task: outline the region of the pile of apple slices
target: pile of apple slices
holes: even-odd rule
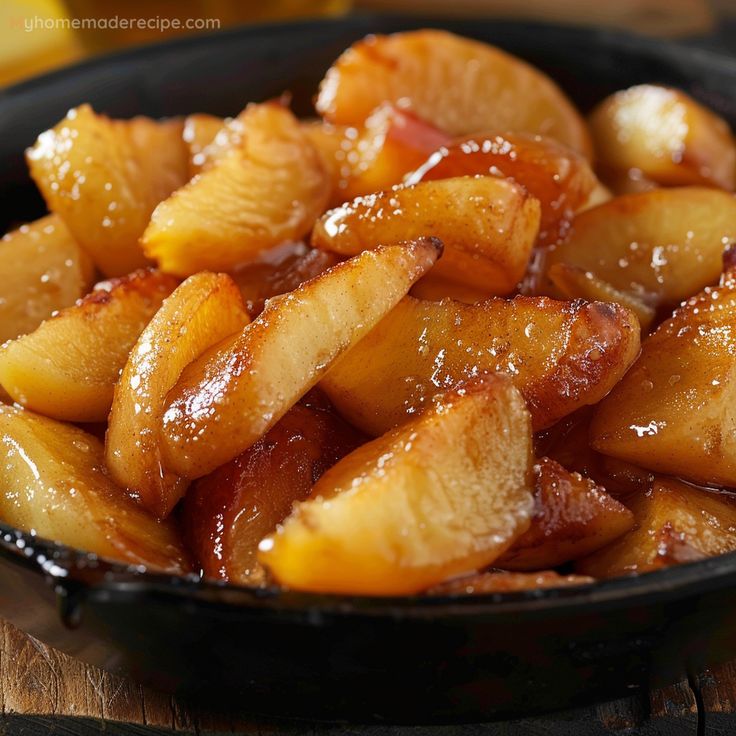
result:
[[[181,121],[111,120],[82,104],[27,151],[28,166],[52,213],[0,240],[0,440],[7,458],[0,470],[0,517],[6,523],[115,560],[178,574],[199,570],[208,579],[320,592],[376,595],[484,593],[584,584],[598,578],[650,570],[736,549],[736,259],[730,245],[736,241],[736,146],[725,122],[682,92],[645,84],[609,97],[585,121],[553,81],[521,60],[479,42],[431,30],[365,38],[346,51],[328,72],[317,95],[318,120],[299,121],[283,100],[249,104],[232,120],[197,113]]]

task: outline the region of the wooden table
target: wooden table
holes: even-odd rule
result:
[[[146,736],[169,733],[205,736],[212,734],[246,734],[250,736],[336,736],[343,733],[352,736],[595,736],[602,735],[725,736],[736,733],[736,662],[705,672],[689,681],[683,681],[665,689],[635,694],[626,699],[539,717],[495,723],[437,727],[340,726],[305,723],[278,723],[222,716],[214,713],[190,709],[173,697],[152,691],[79,662],[27,636],[5,622],[0,621],[0,734],[86,736],[102,733],[112,736]]]

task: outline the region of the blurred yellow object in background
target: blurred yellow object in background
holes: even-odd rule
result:
[[[1,0],[0,5],[0,86],[76,60],[82,56],[82,48],[73,31],[61,21],[66,17],[66,9],[60,0]]]

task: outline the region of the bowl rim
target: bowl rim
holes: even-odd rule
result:
[[[627,607],[687,598],[736,584],[736,551],[649,572],[593,581],[584,584],[506,592],[467,594],[385,596],[304,592],[276,586],[256,587],[203,578],[194,572],[180,576],[110,559],[26,532],[0,522],[0,561],[23,567],[44,577],[60,596],[70,598],[80,596],[105,601],[122,596],[159,596],[202,605],[223,605],[235,609],[302,614],[306,611],[339,616],[361,615],[412,618],[477,615],[531,615],[554,612],[561,614],[575,610]]]
[[[308,611],[337,615],[416,617],[558,613],[603,606],[624,606],[685,598],[736,583],[736,551],[645,573],[595,581],[584,584],[499,593],[395,596],[385,597],[300,592],[277,587],[258,588],[211,580],[192,574],[181,577],[107,559],[0,522],[0,559],[43,575],[59,594],[82,593],[106,599],[118,595],[156,594],[204,604],[226,605],[237,609],[276,610],[298,614]],[[451,27],[475,23],[575,37],[594,35],[596,43],[606,43],[624,51],[648,51],[663,59],[717,66],[732,73],[736,82],[736,57],[724,51],[698,48],[668,39],[653,38],[626,31],[592,26],[466,17],[460,18],[363,12],[335,18],[308,19],[231,27],[190,37],[176,38],[101,54],[0,89],[0,109],[15,97],[34,93],[36,89],[84,72],[131,61],[150,63],[158,57],[188,48],[205,47],[224,38],[245,38],[325,27],[361,28],[368,23],[389,23],[397,28]]]

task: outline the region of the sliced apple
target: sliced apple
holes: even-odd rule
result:
[[[608,494],[601,486],[577,473],[571,473],[556,462],[547,458],[540,458],[534,466],[535,480],[535,506],[530,527],[495,564],[507,570],[540,570],[556,567],[566,562],[583,557],[602,547],[629,531],[634,523],[633,514],[623,505]]]
[[[511,130],[547,135],[586,155],[592,150],[586,125],[568,99],[551,79],[525,62],[492,46],[437,30],[420,30],[390,35],[372,35],[354,44],[339,57],[322,81],[316,105],[319,112],[329,121],[338,124],[359,125],[382,103],[398,104],[443,131],[456,136],[487,130]]]
[[[0,344],[32,331],[55,311],[71,305],[92,287],[94,270],[90,259],[73,238],[61,219],[55,215],[50,215],[19,228],[0,239],[0,281],[3,285],[0,301]]]
[[[620,291],[594,274],[575,266],[570,266],[565,263],[554,263],[548,270],[548,277],[561,296],[572,300],[581,298],[586,300],[605,301],[616,303],[632,311],[637,316],[643,333],[647,333],[655,317],[655,310],[639,298],[630,293]]]
[[[586,201],[578,210],[580,212],[603,203],[611,199],[614,195],[610,188],[603,183],[599,181],[598,182]]]
[[[594,447],[603,453],[652,470],[706,484],[736,487],[736,272],[728,272],[718,288],[708,288],[690,299],[644,341],[641,355],[622,381],[600,405],[591,425],[591,440]]]
[[[348,158],[352,151],[356,151],[355,162],[351,169],[351,174],[346,183],[343,201],[389,188],[402,182],[403,177],[418,167],[432,152],[452,141],[451,137],[408,111],[390,104],[383,104],[378,107],[365,121],[352,149],[348,148]]]
[[[321,120],[308,120],[301,123],[303,131],[321,155],[330,177],[332,183],[329,203],[338,204],[347,199],[343,193],[356,161],[357,155],[353,152],[360,134],[357,128],[346,126],[336,126]]]
[[[539,233],[539,245],[555,243],[563,237],[575,212],[586,204],[598,185],[598,181],[588,162],[583,156],[552,139],[524,133],[490,133],[471,135],[442,146],[405,179],[405,184],[415,184],[419,182],[461,176],[491,176],[511,179],[526,189],[541,204],[541,217]]]
[[[129,564],[144,565],[177,574],[185,573],[191,568],[175,525],[155,521],[109,479],[104,470],[104,451],[99,439],[77,428],[37,415],[25,410],[0,404],[0,445],[3,449],[4,460],[0,467],[0,483],[6,492],[0,495],[0,517],[6,523],[48,539]]]
[[[362,435],[344,422],[331,410],[297,404],[261,439],[236,458],[195,483],[187,493],[182,516],[188,540],[196,553],[205,577],[220,579],[239,584],[259,584],[265,581],[264,569],[257,560],[258,543],[288,515],[294,502],[304,500],[325,471],[364,441]]]
[[[627,499],[626,503],[635,515],[636,525],[629,533],[577,563],[576,571],[602,578],[645,572],[728,552],[736,551],[736,504],[731,497],[695,487],[673,479],[657,478],[650,490]]]
[[[602,454],[593,449],[590,444],[590,423],[595,411],[595,406],[587,406],[564,418],[551,427],[535,437],[535,451],[538,457],[546,456],[560,464],[569,471],[576,472],[604,487],[609,494],[620,500],[632,494],[644,491],[651,487],[654,477],[652,472],[640,467]]]
[[[651,307],[676,304],[706,286],[716,283],[721,272],[723,250],[736,240],[736,198],[727,193],[707,188],[688,187],[672,189],[662,189],[618,197],[575,216],[569,237],[550,251],[547,256],[547,267],[562,263],[590,272],[619,291],[630,294]]]
[[[187,150],[181,137],[182,123],[175,121],[160,123],[141,117],[128,121],[113,120],[95,113],[89,105],[83,105],[70,111],[58,125],[40,135],[34,146],[26,152],[31,175],[41,191],[49,208],[63,219],[75,239],[89,254],[99,269],[107,276],[121,276],[145,265],[146,260],[138,242],[156,205],[188,179]]]
[[[433,239],[422,239],[412,243],[379,248],[337,265],[288,294],[267,304],[263,312],[237,336],[210,350],[186,369],[168,398],[168,407],[164,415],[164,464],[169,470],[188,478],[200,477],[235,457],[259,439],[310,389],[316,384],[335,360],[368,333],[434,263],[441,253],[441,243]]]
[[[498,594],[552,588],[586,585],[594,582],[594,578],[583,575],[563,575],[551,570],[536,572],[506,572],[498,570],[464,577],[451,580],[433,588],[427,592],[433,595],[444,596]]]
[[[189,155],[188,169],[190,178],[201,172],[208,158],[208,148],[226,123],[222,118],[206,114],[192,114],[185,119],[182,135],[184,141],[188,147]]]
[[[276,533],[261,542],[259,558],[279,582],[291,588],[321,592],[384,595],[413,594],[452,577],[483,568],[499,557],[528,526],[533,505],[531,480],[532,452],[530,417],[520,394],[506,377],[488,377],[439,396],[433,406],[412,421],[349,454],[321,477],[306,502],[298,504]]]
[[[230,270],[261,252],[289,240],[297,240],[306,235],[326,206],[331,190],[330,178],[322,157],[291,113],[276,103],[249,106],[237,121],[243,126],[242,143],[227,151],[221,159],[157,207],[141,240],[147,255],[158,262],[162,270],[184,276],[203,270]]]
[[[43,415],[58,419],[77,422],[99,422],[106,421],[112,402],[114,386],[133,346],[146,325],[178,283],[173,277],[150,270],[142,270],[129,276],[98,284],[92,292],[74,305],[63,310],[42,324],[33,332],[9,343],[0,352],[0,384],[16,402]]]
[[[232,272],[232,277],[238,286],[247,310],[252,319],[262,312],[266,299],[293,291],[304,282],[317,276],[339,262],[340,258],[334,254],[310,248],[301,242],[283,244],[264,252],[257,258]]]
[[[184,494],[187,484],[185,480],[164,470],[161,459],[160,434],[165,399],[186,366],[215,344],[242,329],[249,321],[237,287],[228,275],[202,272],[186,279],[164,302],[140,335],[130,354],[115,389],[106,441],[106,462],[112,478],[118,485],[130,489],[145,508],[159,518],[165,518]]]
[[[434,270],[439,275],[499,294],[510,293],[524,274],[539,227],[539,203],[514,183],[490,177],[460,177],[393,189],[357,199],[325,214],[317,223],[312,234],[312,246],[346,255],[353,255],[380,244],[388,244],[424,236],[437,236],[446,245],[443,258]]]
[[[632,87],[609,96],[595,108],[590,117],[590,127],[600,166],[613,172],[624,173],[631,169],[638,169],[645,178],[664,185],[709,185],[731,190],[736,186],[736,147],[727,122],[699,103],[682,91],[656,85],[646,84]]]
[[[501,372],[510,376],[529,404],[535,430],[543,429],[582,406],[597,403],[619,381],[638,354],[640,329],[635,315],[616,305],[602,303],[560,302],[541,297],[517,297],[511,300],[493,299],[473,306],[450,301],[426,302],[406,297],[382,322],[330,369],[320,384],[341,413],[356,426],[374,437],[404,422],[427,407],[434,394],[485,372]]]

